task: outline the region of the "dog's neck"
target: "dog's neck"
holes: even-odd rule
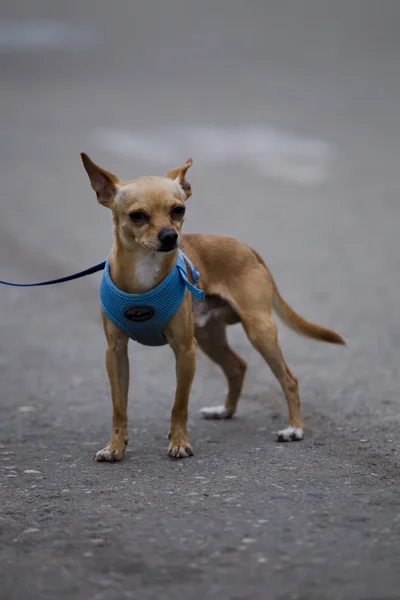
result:
[[[166,276],[171,270],[176,260],[177,250],[171,253],[165,254],[158,252],[151,252],[139,246],[128,248],[115,243],[111,252],[109,260],[110,272],[111,278],[117,288],[127,293],[136,294],[144,293],[157,286]]]

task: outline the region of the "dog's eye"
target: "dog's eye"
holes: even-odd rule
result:
[[[148,221],[149,219],[148,215],[145,212],[141,211],[134,211],[129,214],[129,216],[130,220],[136,223],[142,223]]]
[[[185,213],[185,207],[179,205],[172,208],[171,213],[172,216],[183,216]]]

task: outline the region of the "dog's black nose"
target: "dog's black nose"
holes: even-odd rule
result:
[[[171,250],[175,248],[177,243],[178,235],[173,229],[169,228],[164,228],[159,231],[158,237],[160,244],[160,250],[163,251]]]

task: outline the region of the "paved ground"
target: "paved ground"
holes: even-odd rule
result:
[[[111,243],[109,213],[97,206],[79,162],[80,150],[123,177],[162,173],[193,155],[193,190],[186,230],[233,233],[264,254],[287,300],[305,316],[338,330],[349,341],[346,350],[299,339],[282,326],[280,336],[288,363],[299,378],[308,436],[301,444],[277,445],[273,433],[286,423],[286,408],[278,385],[237,326],[231,330],[232,345],[249,359],[250,367],[238,417],[230,422],[203,422],[198,409],[222,400],[225,383],[215,367],[200,355],[191,404],[190,429],[196,456],[178,463],[166,458],[168,420],[174,386],[173,358],[168,350],[131,347],[130,447],[122,464],[95,464],[91,457],[109,438],[111,407],[104,367],[104,341],[98,314],[98,276],[46,290],[0,289],[0,454],[3,473],[0,490],[0,592],[3,600],[80,600],[213,598],[236,600],[394,600],[400,598],[399,346],[400,340],[398,257],[400,251],[398,186],[400,145],[399,6],[396,1],[343,0],[183,2],[78,2],[52,3],[41,0],[19,0],[10,8],[0,3],[1,132],[0,167],[2,214],[0,221],[0,277],[28,281],[70,273],[105,258]]]

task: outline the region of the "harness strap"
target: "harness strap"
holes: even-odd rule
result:
[[[200,278],[200,274],[186,254],[182,252],[181,254],[184,259],[189,265],[194,285],[190,282],[189,282],[186,269],[178,261],[177,265],[184,281],[186,286],[192,294],[194,298],[200,301],[205,301],[205,295],[204,291],[197,288],[196,285]]]

